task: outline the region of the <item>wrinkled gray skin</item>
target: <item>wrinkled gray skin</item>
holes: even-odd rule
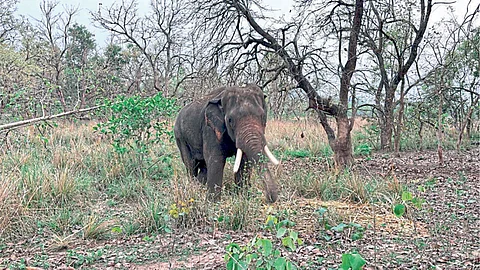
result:
[[[253,166],[257,169],[263,180],[263,187],[267,202],[272,203],[278,199],[278,185],[271,175],[266,164],[267,160],[264,156],[264,148],[266,141],[264,136],[267,117],[267,110],[264,95],[261,89],[255,85],[248,85],[244,87],[220,87],[201,99],[193,102],[182,109],[177,117],[174,130],[176,142],[189,175],[196,178],[201,182],[207,185],[210,199],[219,200],[222,188],[223,174],[226,158],[235,155],[238,147],[243,153],[239,171],[235,175],[235,182],[239,187],[248,182]]]

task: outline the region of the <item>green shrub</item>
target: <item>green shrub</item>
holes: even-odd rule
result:
[[[370,149],[378,149],[379,147],[379,141],[380,130],[377,124],[370,124],[372,125],[367,125],[363,127],[362,126],[362,130],[353,134],[353,142],[355,150],[358,146],[365,145],[366,145],[370,147]],[[365,148],[365,146],[362,147]]]
[[[94,130],[108,136],[112,141],[112,146],[117,154],[122,155],[131,160],[128,170],[133,172],[138,176],[143,176],[156,174],[165,179],[169,179],[172,173],[169,163],[173,154],[166,150],[167,142],[170,143],[173,139],[173,131],[171,128],[171,120],[179,108],[175,104],[175,100],[171,99],[165,98],[160,93],[152,97],[145,98],[136,96],[130,97],[120,97],[115,102],[106,101],[105,112],[109,116],[107,121],[96,125]],[[153,153],[154,147],[160,151]]]
[[[114,101],[106,101],[106,111],[110,116],[108,120],[104,123],[99,123],[94,129],[112,138],[112,144],[116,152],[120,153],[124,153],[132,151],[142,154],[146,154],[150,151],[153,144],[163,144],[163,139],[173,139],[173,132],[169,127],[169,121],[178,109],[174,99],[164,98],[160,93],[152,97],[144,98],[136,96],[130,97],[121,97]]]
[[[354,153],[355,155],[366,156],[370,156],[372,152],[372,147],[367,143],[362,143],[354,147]]]
[[[284,155],[288,157],[295,158],[303,158],[311,156],[311,154],[309,150],[303,149],[287,149],[284,151]]]
[[[286,258],[282,256],[281,250],[285,249],[289,251],[295,251],[298,245],[303,245],[303,240],[297,236],[299,233],[290,228],[296,224],[286,219],[280,221],[278,217],[274,215],[268,215],[265,224],[265,229],[274,232],[278,243],[269,239],[255,236],[247,245],[241,246],[236,243],[231,243],[227,245],[225,258],[227,270],[248,269],[253,266],[257,269],[271,270],[269,269],[284,270],[297,269],[296,265]]]

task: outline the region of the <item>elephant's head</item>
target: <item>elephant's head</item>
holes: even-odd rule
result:
[[[226,132],[237,148],[237,153],[234,166],[235,174],[239,169],[242,157],[244,154],[248,161],[256,167],[259,174],[263,179],[264,191],[268,202],[275,202],[278,197],[278,185],[271,175],[266,164],[267,158],[277,166],[278,161],[268,149],[266,140],[264,136],[267,118],[267,109],[264,95],[261,89],[255,85],[248,85],[245,87],[238,87],[225,89],[209,100],[206,111],[206,116],[207,120],[212,127],[219,138]]]

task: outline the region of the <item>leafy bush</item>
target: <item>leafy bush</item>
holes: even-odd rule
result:
[[[332,225],[330,221],[327,217],[328,212],[329,212],[328,208],[322,206],[318,210],[317,208],[316,213],[320,216],[319,220],[320,226],[324,229],[320,232],[322,237],[322,238],[328,241],[332,240],[331,232],[340,233],[344,232],[347,229],[349,229],[351,241],[355,241],[363,238],[365,230],[361,225],[353,222],[347,223],[342,222],[336,225]]]
[[[178,109],[174,99],[164,98],[159,92],[156,96],[144,98],[136,96],[128,97],[120,97],[115,101],[105,101],[107,114],[111,114],[109,118],[105,123],[99,123],[94,129],[112,138],[115,151],[122,154],[132,151],[143,154],[149,153],[151,144],[163,143],[164,139],[173,139],[173,132],[169,127],[169,121]]]
[[[368,125],[364,126],[360,132],[355,132],[353,135],[353,140],[355,147],[355,152],[356,152],[358,147],[365,149],[367,145],[370,149],[378,149],[379,145],[379,140],[378,142],[380,131],[378,125],[374,124],[370,124],[372,125]]]
[[[280,243],[276,244],[269,239],[256,236],[245,246],[241,246],[236,243],[229,244],[226,248],[226,253],[225,258],[226,264],[228,270],[247,269],[252,265],[257,269],[271,270],[269,269],[284,270],[297,269],[297,267],[289,260],[281,256],[281,249],[285,249],[289,251],[295,251],[297,246],[303,244],[303,240],[297,236],[299,233],[290,228],[296,224],[286,219],[279,221],[278,217],[274,215],[269,215],[266,220],[265,225],[265,229],[274,232]]]
[[[105,122],[97,124],[93,129],[107,136],[112,140],[112,145],[115,152],[127,160],[130,165],[125,168],[139,176],[159,177],[165,179],[169,179],[173,172],[169,163],[173,155],[172,151],[167,151],[167,146],[173,139],[173,131],[171,128],[171,120],[179,108],[175,104],[175,100],[171,99],[165,98],[160,93],[154,96],[145,98],[136,96],[128,97],[120,97],[114,101],[105,101],[105,112],[108,118]],[[157,152],[153,154],[153,149],[157,149]]]
[[[397,204],[393,206],[393,210],[394,214],[398,217],[402,217],[406,212],[408,206],[411,205],[420,210],[422,206],[425,202],[424,198],[414,197],[412,193],[408,191],[403,191],[402,194],[402,203]],[[422,191],[424,190],[424,187],[419,187],[419,190]]]
[[[370,156],[372,152],[372,147],[367,143],[362,143],[356,146],[355,145],[354,154],[357,155],[366,156]]]

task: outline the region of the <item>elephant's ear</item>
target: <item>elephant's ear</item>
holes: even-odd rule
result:
[[[221,99],[219,98],[214,98],[207,103],[205,110],[205,119],[207,126],[208,126],[214,130],[216,138],[220,141],[222,137],[226,130],[225,120],[225,117],[221,103]]]

